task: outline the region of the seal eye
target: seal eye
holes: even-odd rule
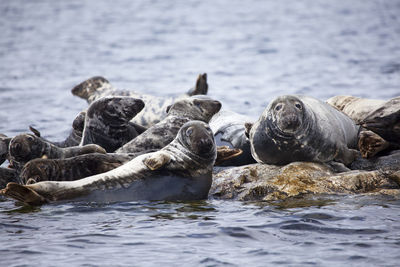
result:
[[[186,136],[188,136],[188,137],[193,133],[193,129],[192,128],[188,128],[186,131]]]
[[[302,107],[300,103],[296,103],[295,106],[297,109],[302,110]]]
[[[280,104],[276,106],[275,109],[277,111],[279,111],[282,107],[282,105]]]

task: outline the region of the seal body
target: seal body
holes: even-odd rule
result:
[[[93,144],[97,144],[104,148],[108,152],[112,152],[139,135],[138,131],[135,128],[129,121],[142,110],[144,106],[144,102],[142,100],[130,97],[124,97],[118,96],[116,97],[104,97],[92,102],[86,113],[84,128],[80,145]]]
[[[7,168],[0,167],[0,188],[4,188],[8,183],[13,182],[18,182],[18,177],[17,172],[15,169]]]
[[[106,151],[101,147],[97,145],[93,144],[82,146],[77,146],[65,148],[61,148],[47,141],[40,137],[36,136],[32,134],[20,134],[11,139],[9,147],[9,151],[10,161],[13,166],[18,169],[22,168],[25,163],[32,159],[44,157],[49,158],[66,158],[78,155],[92,153],[106,153]]]
[[[0,164],[1,164],[8,158],[9,154],[9,144],[12,138],[5,136],[7,135],[1,134],[0,135]]]
[[[56,146],[64,148],[66,147],[70,147],[79,145],[81,141],[84,127],[85,118],[86,112],[82,110],[76,117],[73,121],[72,125],[72,129],[70,133],[66,139],[62,141],[58,142],[53,142]]]
[[[345,96],[339,95],[341,96],[336,96],[329,98],[326,102],[341,111],[347,115],[357,123],[359,123],[367,117],[367,115],[384,104],[386,101],[382,100],[372,99],[361,98],[352,96]]]
[[[216,148],[212,131],[205,122],[192,121],[185,124],[180,130],[174,141],[160,151],[141,155],[119,167],[108,172],[69,182],[41,182],[25,186],[13,183],[9,183],[1,193],[25,203],[33,205],[56,201],[85,201],[106,203],[120,201],[149,200],[193,200],[206,198],[212,182],[212,170],[216,155]]]
[[[166,111],[167,107],[171,105],[180,98],[195,95],[207,94],[208,88],[207,79],[207,75],[203,74],[198,77],[194,89],[190,89],[188,93],[177,97],[164,97],[149,95],[127,90],[118,89],[112,86],[105,78],[97,76],[89,79],[77,85],[71,90],[72,94],[87,100],[89,104],[98,99],[105,96],[128,96],[140,99],[144,101],[145,105],[144,109],[131,121],[135,123],[147,127],[151,126],[161,121],[167,115]]]
[[[82,178],[109,171],[118,167],[129,161],[140,154],[135,154],[109,153],[105,154],[97,153],[92,153],[90,154],[85,154],[63,159],[44,159],[40,158],[31,160],[24,165],[19,176],[21,184],[33,183],[43,181],[68,181],[77,180]]]
[[[137,153],[150,150],[157,150],[162,148],[171,142],[175,137],[181,127],[187,122],[191,120],[198,120],[207,122],[221,109],[221,103],[206,96],[194,96],[176,101],[172,106],[168,108],[168,115],[160,122],[146,130],[146,131],[120,148],[116,150],[116,153]]]
[[[279,97],[272,101],[255,124],[251,127],[250,134],[251,153],[258,162],[281,165],[296,161],[328,162],[334,160],[347,164],[351,163],[354,159],[356,151],[348,149],[357,147],[357,138],[359,127],[348,116],[332,107],[326,103],[311,97],[299,95],[287,95]]]
[[[234,158],[225,161],[218,165],[222,166],[239,166],[253,163],[257,162],[253,158],[251,154],[250,146],[250,142],[245,134],[245,123],[252,121],[252,119],[246,116],[231,111],[223,109],[213,116],[209,123],[212,130],[213,130],[215,139],[217,146],[228,146],[229,148],[233,148],[242,150],[242,154]]]

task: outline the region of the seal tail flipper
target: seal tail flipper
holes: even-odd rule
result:
[[[242,154],[243,151],[240,149],[232,149],[227,146],[220,146],[218,147],[217,148],[217,156],[216,161],[214,165],[218,165],[225,161],[236,157]]]
[[[35,135],[38,137],[42,136],[41,135],[40,131],[36,129],[32,126],[29,126],[30,132],[31,130],[34,134]]]
[[[0,194],[2,194],[6,196],[27,204],[32,205],[40,205],[48,202],[47,201],[43,196],[42,196],[38,194],[38,193],[26,186],[15,183],[11,182],[13,183],[8,183],[5,189],[0,190]]]
[[[197,95],[207,95],[208,91],[207,74],[205,73],[203,74],[199,74],[198,78],[197,78],[195,87],[190,90],[189,90],[187,94],[190,96]]]
[[[369,158],[374,156],[378,153],[384,150],[390,146],[390,144],[380,136],[377,134],[373,132],[368,130],[360,131],[358,145],[359,151],[360,151],[363,158]]]

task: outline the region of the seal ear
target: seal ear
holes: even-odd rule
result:
[[[159,169],[169,162],[170,162],[171,158],[170,155],[163,153],[156,153],[152,154],[143,160],[143,162],[151,171]]]
[[[252,129],[253,123],[247,122],[246,122],[244,126],[245,126],[245,134],[247,138],[249,138],[251,127]]]
[[[32,131],[32,132],[35,136],[40,137],[41,136],[40,131],[36,129],[32,126],[29,126],[30,131]]]

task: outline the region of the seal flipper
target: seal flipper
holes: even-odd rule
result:
[[[32,133],[38,137],[42,136],[41,135],[40,131],[36,129],[32,126],[29,126],[30,131],[32,131]]]
[[[0,194],[10,197],[24,203],[31,205],[40,205],[48,202],[44,197],[38,194],[38,193],[26,186],[15,183],[11,183],[7,184],[6,188],[2,190],[0,190]]]
[[[137,123],[129,122],[129,123],[136,131],[139,135],[148,129],[148,128],[138,124]]]
[[[220,164],[225,161],[236,157],[242,154],[243,151],[240,149],[234,149],[230,148],[227,146],[218,146],[217,149],[217,156],[215,164],[214,164],[215,166]]]
[[[363,158],[369,158],[374,156],[378,153],[386,149],[390,146],[390,143],[388,142],[379,135],[374,132],[368,130],[364,130],[360,132],[359,136],[358,147],[360,151]]]
[[[347,166],[351,164],[355,159],[360,152],[354,149],[350,149],[346,147],[342,147],[344,148],[339,149],[334,159],[334,160],[342,163]]]
[[[207,74],[205,73],[203,74],[199,74],[198,78],[197,78],[195,87],[189,90],[187,94],[190,96],[197,95],[207,95],[208,91],[207,76]]]
[[[161,153],[154,153],[144,159],[143,162],[150,170],[156,170],[161,168],[162,167],[166,164],[170,162],[171,158],[172,157],[168,154],[164,153],[159,152]]]
[[[250,135],[250,131],[253,125],[253,124],[254,123],[246,122],[244,126],[245,126],[245,135],[248,139]]]

